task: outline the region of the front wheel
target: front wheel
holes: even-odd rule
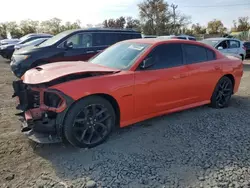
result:
[[[215,108],[223,108],[228,106],[232,95],[233,93],[233,84],[230,78],[223,76],[219,81],[216,86],[212,96],[211,99],[211,106]]]
[[[73,145],[77,147],[83,148],[87,147],[89,148],[94,147],[104,142],[108,137],[112,129],[115,125],[115,113],[113,108],[111,104],[105,99],[101,97],[97,96],[91,96],[81,100],[75,104],[73,106],[68,112],[64,122],[64,126],[63,131],[66,139]]]

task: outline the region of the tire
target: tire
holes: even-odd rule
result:
[[[211,100],[211,107],[216,108],[223,108],[228,106],[232,95],[233,93],[233,87],[234,87],[232,82],[231,79],[225,76],[218,81],[218,82],[212,95]]]
[[[67,141],[71,144],[76,147],[85,148],[91,148],[96,146],[104,142],[108,137],[115,126],[116,118],[115,112],[110,102],[103,98],[98,96],[91,96],[83,99],[74,104],[69,110],[64,121],[63,129],[63,133]]]

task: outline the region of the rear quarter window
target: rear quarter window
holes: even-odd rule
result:
[[[216,55],[212,50],[208,49],[206,49],[207,55],[207,61],[217,60],[216,59]]]

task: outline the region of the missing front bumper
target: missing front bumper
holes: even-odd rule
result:
[[[22,132],[31,140],[37,143],[45,144],[54,143],[58,143],[62,142],[62,139],[56,134],[45,133],[37,132],[32,128],[29,125],[24,119],[21,119]]]
[[[23,111],[15,115],[21,117],[21,122],[22,132],[30,139],[38,143],[55,143],[62,142],[62,126],[64,118],[67,112],[69,106],[73,103],[73,99],[72,99],[59,91],[55,90],[47,90],[47,88],[33,87],[27,85],[22,82],[22,80],[14,81],[13,84],[14,93],[12,97],[18,97],[18,103],[16,109]],[[56,93],[60,97],[61,101],[57,107],[49,106],[48,107],[44,101],[44,98],[49,98],[43,93],[48,92]]]

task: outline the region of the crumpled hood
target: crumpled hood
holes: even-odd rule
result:
[[[80,61],[74,61],[72,62],[59,62],[47,64],[28,70],[23,76],[22,79],[24,83],[29,84],[37,84],[46,83],[61,77],[74,74],[85,73],[89,73],[94,72],[92,73],[105,72],[114,72],[119,71],[119,70],[101,66],[96,64]]]

